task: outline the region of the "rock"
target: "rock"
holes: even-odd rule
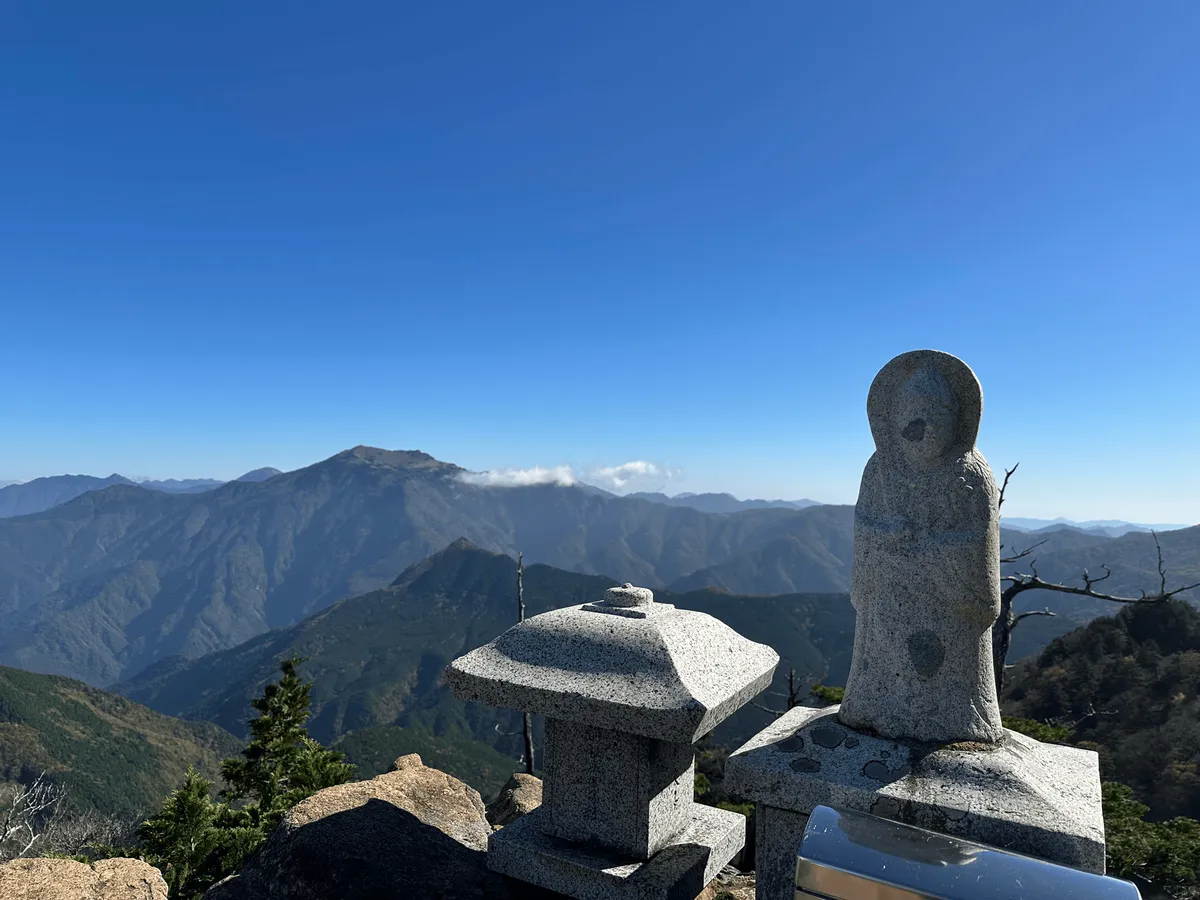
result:
[[[725,867],[695,900],[756,900],[756,881],[753,873],[747,874],[742,873],[732,867]]]
[[[0,900],[168,900],[168,887],[159,870],[141,860],[125,858],[104,859],[90,865],[69,859],[17,859],[0,866]]]
[[[429,897],[444,900],[515,900],[519,897],[547,897],[521,886],[513,886],[501,876],[487,870],[485,849],[491,830],[480,794],[459,780],[422,764],[418,755],[414,754],[399,758],[388,773],[367,781],[326,788],[292,808],[240,874],[208,889],[205,900],[398,900]]]
[[[501,828],[540,806],[542,801],[542,783],[540,779],[526,773],[519,772],[512,775],[499,794],[486,808],[487,821],[495,828]]]
[[[991,628],[1000,610],[999,519],[998,492],[990,467],[974,445],[982,412],[982,390],[970,367],[950,354],[924,349],[900,355],[883,367],[871,385],[866,406],[876,450],[865,466],[855,513],[851,600],[858,614],[852,664],[839,717],[848,726],[888,738],[943,743],[964,741],[995,744],[1003,738],[991,652]]]

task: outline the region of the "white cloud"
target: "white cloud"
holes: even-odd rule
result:
[[[680,472],[661,465],[641,460],[635,460],[612,466],[596,466],[580,474],[568,465],[500,469],[466,473],[459,476],[462,482],[485,487],[517,487],[548,484],[571,485],[581,480],[616,493],[623,493],[641,490],[658,490],[663,488],[665,482],[677,478]]]
[[[670,480],[677,476],[678,472],[648,461],[636,460],[609,467],[597,467],[590,470],[586,477],[589,482],[613,491],[625,489],[632,490],[642,488],[660,489],[663,482]]]
[[[467,483],[483,486],[496,487],[514,487],[549,484],[572,485],[577,480],[570,466],[561,466],[549,467],[535,466],[530,468],[522,469],[513,468],[501,470],[488,470],[481,472],[466,473],[460,476],[461,480]]]

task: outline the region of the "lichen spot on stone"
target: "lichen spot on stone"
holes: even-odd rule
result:
[[[862,771],[865,776],[881,782],[885,782],[889,779],[890,771],[888,767],[884,762],[877,760],[872,760],[865,764]]]
[[[835,748],[842,744],[846,737],[846,733],[840,729],[833,726],[822,726],[811,731],[810,734],[814,742],[820,746],[829,749]]]
[[[907,648],[909,659],[917,673],[923,677],[931,677],[939,671],[944,661],[945,655],[945,648],[939,636],[931,630],[922,630],[910,634],[907,640]]]
[[[913,442],[918,442],[923,440],[926,427],[926,421],[922,418],[915,418],[903,429],[902,436],[907,440]]]
[[[817,760],[807,757],[803,757],[792,761],[788,766],[796,772],[807,773],[813,773],[818,772],[821,768],[821,763]]]

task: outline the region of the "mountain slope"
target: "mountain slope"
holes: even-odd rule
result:
[[[1079,530],[1110,537],[1119,537],[1131,531],[1166,531],[1189,527],[1183,524],[1156,524],[1134,523],[1118,520],[1098,520],[1076,521],[1063,518],[1047,519],[1012,517],[1004,517],[1007,527],[1017,530],[1032,532],[1042,532],[1061,527],[1075,528]]]
[[[219,775],[219,760],[237,754],[243,743],[215,725],[169,718],[120,696],[93,688],[75,680],[0,667],[0,780],[28,782],[42,772],[67,787],[71,800],[83,807],[121,815],[138,815],[156,808],[175,787],[190,764],[214,780]]]
[[[99,490],[118,484],[131,485],[132,481],[120,475],[114,474],[105,478],[83,475],[64,475],[39,478],[28,482],[13,484],[0,488],[0,519],[38,513],[71,500],[87,492]]]
[[[1037,656],[1013,668],[1003,697],[1005,714],[1067,723],[1072,743],[1091,742],[1099,750],[1102,777],[1130,785],[1158,819],[1176,816],[1200,817],[1200,611],[1180,601],[1127,607],[1114,616],[1100,618],[1052,642]]]
[[[582,486],[483,487],[462,481],[463,469],[419,453],[358,447],[306,468],[254,482],[233,482],[199,494],[170,494],[119,484],[35,515],[0,520],[0,647],[0,664],[81,678],[96,685],[112,684],[169,655],[195,657],[237,645],[272,628],[288,626],[340,599],[384,587],[401,570],[463,536],[479,547],[572,571],[685,592],[712,586],[742,595],[845,591],[849,587],[853,508],[822,505],[801,509],[756,509],[721,515],[615,495]],[[1095,571],[1105,558],[1113,565],[1112,587],[1149,588],[1155,584],[1153,542],[1144,534],[1114,540],[1067,529],[1052,533],[1037,553],[1039,570],[1052,577],[1077,578],[1085,564]],[[1063,616],[1025,620],[1015,634],[1015,654],[1030,652],[1079,623],[1110,610],[1101,603],[1063,596],[1025,594],[1018,609],[1049,604]],[[1200,567],[1200,530],[1186,529],[1162,535],[1173,578]],[[1031,536],[1005,531],[1005,543],[1016,548]]]
[[[518,714],[458,702],[442,682],[442,672],[451,659],[497,636],[515,621],[516,562],[509,557],[488,553],[460,540],[445,550],[409,568],[392,586],[341,602],[296,625],[261,635],[242,645],[195,660],[163,661],[118,687],[122,693],[163,712],[213,721],[240,734],[247,718],[248,702],[277,669],[276,659],[294,652],[305,658],[304,676],[313,680],[311,734],[323,743],[381,726],[401,726],[432,735],[439,741],[482,741],[517,757],[519,738],[501,733],[519,730]],[[656,599],[714,615],[749,638],[772,645],[803,676],[843,681],[848,671],[855,617],[845,595],[795,595],[765,598],[732,596],[710,591],[677,595],[658,592]],[[525,569],[525,598],[528,615],[596,599],[614,581],[535,565]],[[748,708],[723,727],[731,741],[750,735],[766,722],[767,714]]]
[[[1072,531],[1056,531],[1046,534],[1017,536],[1009,545],[1016,550],[1047,539],[1029,559],[1004,567],[1005,572],[1017,569],[1028,572],[1030,560],[1034,560],[1039,575],[1045,580],[1079,586],[1081,573],[1086,569],[1093,575],[1101,574],[1106,564],[1112,575],[1096,587],[1112,595],[1138,597],[1141,591],[1156,592],[1160,586],[1154,537],[1148,533],[1130,532],[1113,539]],[[1010,659],[1015,660],[1039,650],[1052,640],[1101,616],[1111,616],[1121,608],[1111,602],[1040,590],[1021,593],[1013,607],[1018,611],[1048,608],[1057,614],[1053,618],[1039,617],[1025,619],[1014,632]],[[1200,525],[1188,528],[1158,534],[1168,575],[1168,589],[1200,582]],[[1179,595],[1180,599],[1200,607],[1200,588]]]
[[[236,482],[199,494],[166,494],[124,485],[88,494],[39,515],[0,521],[0,615],[15,626],[0,635],[0,662],[108,685],[167,655],[196,656],[235,645],[271,628],[289,625],[339,599],[382,587],[399,571],[464,535],[480,547],[589,574],[605,573],[657,588],[693,571],[758,547],[804,524],[811,514],[843,531],[853,512],[847,507],[815,507],[810,510],[756,510],[725,516],[606,495],[572,486],[490,488],[463,483],[462,470],[421,453],[355,448],[318,464],[257,483]]]
[[[195,479],[135,480],[115,473],[106,478],[82,475],[49,476],[22,483],[0,483],[0,518],[6,518],[36,514],[68,502],[88,492],[102,490],[113,485],[136,485],[144,489],[172,493],[200,493],[213,490],[226,482],[205,478]],[[239,477],[236,481],[253,482],[263,481],[282,473],[277,469],[266,467],[253,470]]]
[[[235,481],[244,482],[260,482],[268,480],[278,475],[283,474],[281,470],[271,467],[262,467],[250,471],[238,477]]]

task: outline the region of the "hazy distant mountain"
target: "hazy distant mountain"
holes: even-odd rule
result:
[[[1064,527],[1068,527],[1109,537],[1119,537],[1132,531],[1142,532],[1174,530],[1189,527],[1182,524],[1153,524],[1133,523],[1120,520],[1098,520],[1076,521],[1063,518],[1047,519],[1012,517],[1004,516],[1003,521],[1004,527],[1027,532],[1059,530]]]
[[[149,490],[156,490],[174,493],[190,493],[210,490],[225,483],[215,479],[200,478],[202,479],[177,479],[155,480],[147,479],[137,481],[138,485]]]
[[[277,671],[276,660],[293,652],[305,658],[303,676],[313,679],[311,734],[326,743],[363,730],[397,725],[444,740],[484,741],[515,756],[518,750],[519,714],[458,702],[440,678],[449,660],[492,639],[515,622],[516,561],[506,556],[488,553],[462,540],[458,542],[407,570],[389,586],[339,603],[291,627],[270,631],[234,648],[193,660],[165,660],[117,687],[120,692],[159,711],[211,721],[242,734],[250,700]],[[845,595],[797,595],[757,598],[703,591],[686,594],[656,593],[656,600],[712,614],[748,638],[774,646],[784,659],[776,685],[782,685],[792,665],[799,675],[843,683],[853,643],[854,613]],[[528,615],[598,599],[615,580],[536,565],[525,567],[524,592]],[[720,729],[733,745],[770,721],[768,715],[749,707]],[[390,752],[378,754],[383,766],[396,757]]]
[[[271,467],[262,467],[246,473],[235,480],[239,482],[262,482],[281,474],[281,470]]]
[[[816,501],[804,499],[794,501],[753,499],[741,500],[728,493],[683,493],[672,496],[657,492],[636,492],[625,496],[677,507],[687,507],[710,513],[733,513],[753,509],[779,508],[784,509],[802,509],[820,504]]]
[[[574,570],[660,588],[692,572],[758,548],[804,524],[811,514],[846,533],[852,512],[847,506],[831,518],[829,508],[748,510],[735,516],[715,515],[558,484],[499,489],[464,483],[461,469],[423,454],[361,447],[260,483],[234,482],[203,493],[174,495],[121,484],[27,518],[0,520],[0,615],[15,626],[0,633],[0,662],[27,669],[69,675],[103,686],[168,654],[195,656],[235,645],[271,628],[290,625],[337,600],[386,585],[398,572],[463,534],[480,547]],[[844,586],[848,561],[838,570],[798,586],[813,591]]]
[[[198,493],[212,490],[226,483],[216,479],[172,479],[160,480],[131,478],[114,474],[104,478],[81,475],[52,476],[22,483],[14,482],[0,483],[0,518],[27,515],[43,511],[67,502],[90,491],[99,490],[115,484],[136,485],[145,489],[173,493]],[[237,481],[256,482],[263,481],[282,473],[277,469],[266,467],[253,470],[239,477]]]
[[[478,547],[567,570],[678,591],[714,587],[741,595],[848,591],[854,510],[847,506],[745,510],[736,514],[712,514],[571,485],[500,488],[465,484],[462,469],[420,453],[358,447],[306,468],[258,482],[232,482],[200,494],[169,494],[120,483],[33,516],[0,520],[0,644],[0,663],[109,685],[167,655],[194,657],[240,644],[272,628],[287,627],[341,599],[384,587],[402,570],[463,535]],[[1006,546],[1047,539],[1037,553],[1038,570],[1049,577],[1077,579],[1083,567],[1111,562],[1114,575],[1106,586],[1123,592],[1156,587],[1155,558],[1151,537],[1135,532],[1117,540],[1069,529],[1042,536],[1004,530]],[[1026,648],[1109,609],[1079,597],[1023,595],[1022,606],[1051,604],[1063,614],[1058,618],[1023,621],[1015,645]],[[1163,533],[1163,544],[1173,579],[1200,568],[1200,528]]]
[[[105,478],[83,475],[64,475],[39,478],[28,482],[11,484],[0,489],[0,518],[19,516],[40,512],[71,500],[87,492],[102,489],[116,484],[133,485],[133,481],[118,474],[113,474]]]

